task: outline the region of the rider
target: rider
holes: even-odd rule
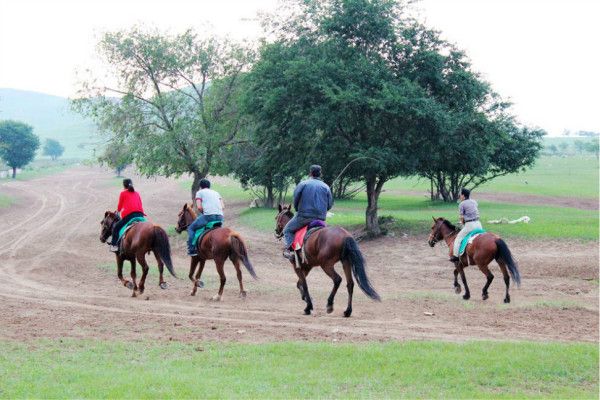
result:
[[[118,248],[117,244],[119,232],[129,221],[136,217],[143,217],[145,216],[140,195],[135,190],[131,179],[128,178],[123,180],[123,185],[124,189],[120,194],[117,208],[117,212],[120,213],[121,219],[117,222],[113,228],[112,237],[109,250],[113,252],[118,252]]]
[[[294,207],[298,213],[286,224],[283,231],[284,235],[284,249],[283,254],[286,259],[294,260],[294,255],[290,248],[293,241],[295,232],[307,225],[314,220],[320,220],[325,221],[327,215],[327,211],[331,209],[333,205],[333,197],[329,186],[320,179],[321,175],[321,166],[313,164],[310,168],[309,179],[300,182],[294,191]]]
[[[469,233],[476,229],[483,229],[479,219],[478,203],[474,200],[470,199],[470,189],[462,188],[460,196],[461,203],[459,205],[459,217],[460,221],[463,225],[463,227],[457,235],[454,242],[453,252],[450,261],[455,262],[459,261],[459,251],[461,243],[468,233]]]
[[[223,213],[224,205],[221,195],[210,188],[211,184],[209,180],[203,178],[200,182],[200,189],[196,195],[196,200],[199,214],[195,221],[188,226],[188,255],[193,256],[197,256],[197,250],[193,243],[194,236],[196,231],[204,227],[208,223],[214,221],[223,221],[224,219]]]

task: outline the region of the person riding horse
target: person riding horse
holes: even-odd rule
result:
[[[452,255],[449,261],[454,262],[459,262],[459,253],[461,244],[464,238],[471,232],[477,229],[483,229],[479,218],[478,203],[474,200],[470,199],[470,190],[463,188],[460,195],[461,202],[459,205],[459,217],[460,221],[463,225],[463,227],[457,235],[454,243]]]
[[[290,249],[294,239],[295,232],[307,225],[314,220],[326,221],[327,212],[333,207],[333,197],[329,186],[321,180],[321,166],[317,165],[312,165],[309,170],[309,179],[300,182],[294,191],[294,207],[297,213],[285,226],[283,231],[284,237],[284,243],[283,256],[290,260],[294,260],[294,252]]]
[[[203,178],[200,182],[200,189],[197,193],[195,199],[199,213],[195,221],[190,224],[187,229],[188,235],[188,240],[187,244],[188,250],[188,255],[193,257],[197,255],[197,249],[193,242],[194,240],[195,232],[205,226],[210,222],[217,221],[223,221],[224,217],[223,213],[224,205],[221,195],[210,188],[211,184],[209,180]]]
[[[129,222],[134,218],[139,217],[143,217],[145,216],[140,195],[135,190],[131,179],[123,179],[123,185],[124,189],[120,194],[118,202],[117,211],[120,215],[121,219],[115,224],[112,233],[112,237],[109,250],[113,252],[118,252],[119,250],[117,244],[120,230]]]

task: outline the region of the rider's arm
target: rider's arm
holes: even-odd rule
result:
[[[459,219],[460,223],[464,225],[464,209],[462,203],[459,206]]]
[[[117,212],[120,213],[123,207],[123,198],[124,192],[121,192],[119,196],[118,204],[117,208]]]
[[[330,189],[328,187],[328,191],[327,195],[328,199],[328,204],[327,209],[328,211],[332,208],[333,204],[333,197]]]
[[[225,210],[225,207],[224,202],[222,198],[218,199],[220,200],[222,210]]]
[[[202,203],[202,199],[200,198],[196,198],[196,202],[199,213],[203,213]]]
[[[304,182],[299,183],[294,191],[294,199],[293,204],[294,202],[294,208],[297,212],[299,206],[300,200],[302,196],[302,192],[304,188],[305,184]]]

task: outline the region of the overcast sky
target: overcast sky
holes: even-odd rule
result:
[[[600,77],[600,54],[598,50],[600,39],[600,0],[547,1],[541,0],[424,0],[417,6],[421,18],[430,26],[442,31],[444,37],[466,50],[474,65],[502,96],[511,100],[515,105],[513,110],[523,123],[544,128],[552,135],[559,135],[564,129],[600,131]],[[200,28],[209,27],[216,32],[240,39],[256,37],[261,32],[254,16],[258,10],[273,10],[277,0],[83,0],[79,1],[55,0],[0,0],[0,87],[30,90],[62,96],[74,96],[76,89],[76,71],[95,66],[95,46],[102,32],[125,28],[138,23],[176,33],[190,27]]]

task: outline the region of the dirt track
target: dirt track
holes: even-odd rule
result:
[[[490,299],[484,302],[480,295],[485,279],[477,269],[469,268],[466,273],[473,297],[467,303],[452,292],[452,267],[445,261],[447,249],[443,247],[429,248],[424,237],[386,238],[361,244],[372,283],[382,296],[383,303],[372,303],[359,289],[355,290],[354,313],[349,320],[341,316],[346,304],[345,281],[338,292],[333,314],[325,314],[325,302],[331,287],[331,280],[318,268],[307,278],[316,309],[313,316],[304,316],[292,269],[280,256],[279,247],[272,234],[255,231],[238,223],[235,216],[245,204],[228,204],[227,223],[246,238],[250,255],[260,280],[253,282],[246,272],[244,277],[248,298],[238,299],[238,286],[232,264],[226,266],[227,282],[222,303],[214,303],[208,299],[217,292],[215,265],[208,261],[204,276],[206,287],[195,297],[189,296],[188,259],[184,256],[183,237],[172,240],[175,268],[182,280],[168,277],[169,289],[159,289],[155,263],[151,261],[151,271],[144,295],[132,299],[130,291],[118,283],[113,255],[99,241],[99,222],[104,210],[114,208],[119,189],[106,171],[81,167],[61,174],[26,182],[11,182],[0,185],[2,192],[18,199],[15,205],[0,210],[0,339],[30,339],[38,337],[59,337],[180,340],[218,340],[252,342],[280,340],[325,340],[352,341],[406,339],[466,340],[470,339],[598,341],[598,246],[597,242],[539,241],[507,240],[519,263],[523,281],[521,289],[511,289],[513,304],[502,306],[504,285],[497,265],[491,268],[496,277],[490,289]],[[148,180],[136,178],[136,187],[143,195],[146,210],[153,221],[166,227],[175,224],[177,212],[189,194],[175,182],[166,179]]]

